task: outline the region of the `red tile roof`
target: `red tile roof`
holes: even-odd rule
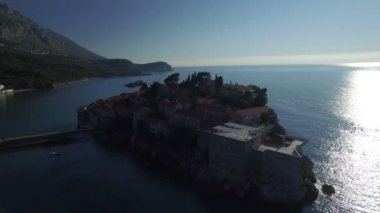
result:
[[[236,113],[237,113],[242,116],[244,117],[247,116],[259,115],[263,113],[268,113],[268,107],[264,106],[263,107],[259,107],[249,108],[241,110],[236,111]]]
[[[109,97],[108,100],[111,101],[117,101],[122,99],[124,98],[120,95],[116,95],[116,96]]]
[[[240,91],[240,92],[244,92],[252,90],[253,89],[248,86],[236,84],[224,84],[224,87]]]

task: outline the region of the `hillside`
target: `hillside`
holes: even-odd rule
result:
[[[51,87],[56,83],[71,81],[84,78],[135,75],[141,74],[147,72],[158,72],[171,71],[172,69],[170,65],[164,62],[156,62],[145,64],[136,64],[126,59],[108,59],[84,48],[70,40],[48,29],[42,27],[4,4],[0,4],[0,84],[6,85],[6,88],[18,89],[37,88],[44,88]]]
[[[125,59],[90,60],[82,58],[60,56],[48,55],[43,56],[39,55],[32,55],[28,53],[20,52],[16,52],[0,51],[0,84],[4,84],[8,88],[18,89],[37,88],[46,88],[53,87],[53,84],[62,82],[66,82],[85,78],[119,76],[134,75],[138,75],[149,71],[140,66],[142,65],[137,65]],[[171,66],[164,62],[158,62],[160,67],[165,67],[168,69],[164,70],[161,69],[157,71],[171,71]]]
[[[154,62],[152,63],[142,64],[138,64],[138,65],[143,72],[162,72],[171,71],[172,69],[172,67],[168,64],[165,62]]]
[[[100,59],[104,59],[104,57],[98,55],[80,46],[69,39],[41,26],[29,19],[23,16],[18,12],[10,8],[4,4],[0,4],[0,41],[6,48],[30,53],[38,55],[56,55],[76,57],[92,59],[96,60]]]

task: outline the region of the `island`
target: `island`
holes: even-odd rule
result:
[[[318,195],[318,191],[314,185],[316,181],[311,160],[303,154],[301,148],[307,142],[300,138],[287,135],[285,130],[280,124],[274,110],[267,106],[267,90],[254,85],[243,85],[231,83],[224,83],[223,77],[215,75],[213,79],[209,72],[198,72],[187,76],[182,82],[179,73],[172,74],[165,79],[163,83],[155,82],[149,86],[140,82],[142,86],[132,93],[125,93],[97,101],[88,105],[78,108],[78,128],[94,128],[102,132],[100,137],[105,144],[121,144],[143,161],[156,165],[162,170],[171,171],[187,179],[202,193],[211,196],[231,196],[243,199],[253,199],[273,203],[301,203],[314,201]]]

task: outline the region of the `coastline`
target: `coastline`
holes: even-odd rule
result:
[[[84,82],[90,80],[90,78],[81,78],[83,79],[76,80],[65,82],[54,83],[53,85],[53,89],[55,87],[63,86],[66,85],[80,82]]]
[[[14,90],[13,94],[14,93],[18,93],[25,92],[34,91],[37,89],[17,89],[19,90]]]
[[[31,88],[25,88],[23,89],[18,89],[11,91],[13,92],[8,92],[0,93],[0,95],[5,95],[19,93],[35,91],[36,91],[41,89]],[[70,84],[82,82],[90,80],[90,78],[83,78],[85,79],[76,80],[67,82],[63,82],[52,84],[52,88],[53,88]]]
[[[76,83],[88,81],[92,79],[93,78],[80,78],[82,79],[63,82],[53,83],[50,88],[53,88],[67,85]],[[18,93],[26,92],[35,91],[43,89],[47,89],[45,88],[25,88],[21,89],[17,89],[12,91],[13,92],[8,92],[0,93],[0,95],[4,95]],[[155,72],[152,73],[152,72],[149,73],[145,72],[143,73],[134,75],[118,76],[119,75],[109,77],[125,77],[142,76],[146,76],[151,75]]]

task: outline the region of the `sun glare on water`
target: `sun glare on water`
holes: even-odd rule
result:
[[[331,158],[331,177],[336,177],[338,193],[335,198],[337,203],[345,209],[349,209],[353,208],[355,212],[380,212],[380,185],[377,180],[380,174],[380,91],[380,64],[360,64],[356,63],[357,69],[348,73],[345,86],[339,94],[336,100],[337,116],[341,117],[343,122],[347,124],[345,127],[339,128],[339,136],[334,143],[336,148]]]
[[[380,68],[380,62],[359,62],[355,63],[347,63],[342,65],[345,66],[359,68],[371,68],[375,69]]]
[[[349,116],[357,122],[360,126],[369,128],[380,129],[380,98],[379,100],[380,94],[380,71],[371,71],[362,70],[353,73],[352,80],[352,88],[351,93],[347,104],[350,104],[351,110],[347,112]]]

